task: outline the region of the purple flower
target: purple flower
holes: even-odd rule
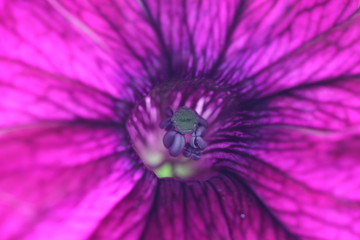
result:
[[[184,240],[201,239],[287,240],[292,239],[355,240],[360,238],[360,18],[357,12],[359,1],[351,0],[255,0],[251,1],[241,0],[87,0],[0,0],[0,239],[59,239]]]

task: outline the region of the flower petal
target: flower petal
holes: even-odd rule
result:
[[[350,17],[358,7],[357,0],[319,2],[315,0],[291,1],[284,0],[278,1],[247,1],[235,0],[198,2],[185,0],[141,1],[70,1],[62,0],[59,5],[102,39],[115,51],[120,53],[116,58],[120,65],[125,77],[132,78],[126,83],[136,88],[142,88],[151,82],[167,81],[172,77],[184,76],[193,78],[201,74],[212,76],[220,70],[219,74],[228,81],[234,81],[253,74],[307,43],[315,37],[340,24]],[[143,33],[140,37],[139,32]]]
[[[162,54],[166,47],[161,42],[161,35],[148,20],[141,1],[118,1],[108,0],[104,1],[98,0],[87,1],[77,0],[72,1],[62,0],[50,1],[52,7],[71,20],[75,25],[79,25],[80,30],[85,30],[88,35],[90,32],[90,39],[96,42],[100,42],[100,46],[105,49],[105,53],[116,63],[115,69],[115,73],[109,78],[112,82],[126,99],[136,99],[139,93],[149,88],[151,84],[160,81],[171,70],[169,65],[168,58]]]
[[[70,78],[75,81],[102,91],[108,94],[114,95],[118,93],[121,88],[119,86],[119,75],[116,75],[116,66],[103,43],[84,28],[75,18],[70,16],[65,12],[58,8],[55,1],[34,0],[30,1],[17,1],[3,0],[0,6],[0,34],[2,38],[0,49],[1,54],[0,59],[10,61],[17,61],[25,65],[30,65],[43,71],[66,78]],[[116,82],[109,81],[117,78]],[[4,73],[2,68],[1,74]]]
[[[223,71],[229,70],[229,66],[236,64],[238,70],[246,74],[252,73],[268,65],[307,42],[314,37],[341,23],[354,13],[358,6],[358,1],[354,0],[340,1],[326,1],[320,2],[316,0],[295,0],[265,1],[259,0],[251,1],[233,0],[200,2],[196,1],[179,0],[147,1],[139,1],[143,4],[144,13],[150,24],[157,33],[165,53],[172,53],[169,57],[177,70],[184,71],[188,70],[195,75],[199,72],[206,72],[210,75],[215,73],[219,68]]]
[[[9,133],[3,133],[0,137],[1,174],[0,185],[1,192],[0,203],[0,225],[2,230],[0,236],[3,239],[23,238],[34,239],[43,239],[47,238],[58,239],[76,239],[83,238],[93,231],[97,224],[111,209],[115,204],[126,196],[144,173],[144,169],[135,162],[129,160],[129,150],[125,145],[119,146],[119,135],[114,134],[114,129],[96,126],[64,125],[53,125],[46,127],[23,128]],[[97,138],[96,142],[90,141]]]
[[[307,237],[333,239],[357,239],[360,234],[359,222],[360,210],[360,194],[359,196],[360,172],[359,163],[360,157],[358,149],[360,132],[360,88],[358,76],[332,78],[312,84],[306,84],[275,93],[260,100],[254,100],[239,102],[242,109],[226,120],[232,123],[219,128],[219,133],[209,139],[210,144],[203,157],[208,157],[216,158],[218,162],[214,167],[220,169],[225,168],[235,170],[238,176],[244,176],[251,189],[262,199],[264,205],[288,231],[299,235],[306,234]],[[317,231],[309,232],[314,227]]]
[[[157,197],[154,199],[152,207],[153,211],[144,219],[147,223],[141,235],[141,239],[151,240],[156,239],[229,239],[255,239],[278,240],[296,239],[301,237],[301,235],[278,222],[277,217],[272,214],[266,207],[261,200],[240,177],[233,173],[227,172],[223,169],[221,175],[215,176],[207,181],[180,182],[169,179],[159,181],[157,191]]]
[[[106,216],[102,219],[89,237],[89,239],[107,239],[111,240],[122,239],[140,239],[140,237],[143,233],[143,230],[146,226],[148,224],[146,220],[153,210],[153,202],[157,195],[157,185],[153,175],[146,172],[137,183],[130,193],[115,205],[113,207]]]
[[[223,66],[226,67],[233,81],[247,77],[251,78],[256,73],[280,61],[284,61],[292,62],[289,58],[299,50],[315,41],[320,41],[322,35],[344,23],[355,14],[359,7],[359,2],[355,0],[336,1],[298,0],[260,1],[251,1],[246,12],[240,17],[239,24],[235,29],[232,36],[232,44],[229,48]],[[297,67],[297,62],[292,64]],[[314,52],[310,51],[310,55]]]
[[[358,174],[360,170],[356,167],[360,160],[360,155],[355,151],[360,133],[360,100],[359,96],[360,90],[360,79],[338,79],[324,84],[319,84],[290,91],[285,94],[280,94],[272,100],[267,102],[266,113],[259,121],[258,140],[260,145],[264,144],[263,151],[253,151],[257,155],[272,165],[277,166],[297,180],[305,183],[312,188],[327,192],[338,198],[360,201],[360,196],[353,193],[360,181]]]
[[[251,98],[260,98],[264,96],[271,97],[279,92],[294,88],[305,88],[320,84],[324,85],[328,82],[337,81],[346,81],[349,79],[357,78],[360,71],[359,63],[360,49],[360,41],[358,36],[360,19],[360,15],[358,14],[347,21],[340,25],[328,31],[291,54],[255,74],[244,79],[238,83],[239,89],[243,89],[251,83],[251,87],[245,94],[249,94]]]
[[[123,118],[129,110],[129,104],[108,94],[101,91],[80,83],[73,79],[62,77],[58,75],[44,71],[36,67],[29,65],[17,60],[11,60],[7,58],[0,58],[0,89],[4,98],[0,103],[0,109],[2,113],[0,120],[0,127],[5,127],[20,124],[27,124],[37,122],[82,121],[86,119],[90,121],[97,121],[114,125],[119,119]]]
[[[7,127],[19,124],[29,124],[35,122],[67,121],[87,119],[91,121],[100,121],[112,124],[125,116],[129,109],[129,103],[112,96],[115,91],[118,97],[119,88],[110,90],[104,80],[110,79],[106,69],[100,65],[103,55],[96,46],[83,36],[80,36],[77,29],[66,21],[64,17],[60,14],[45,1],[3,1],[0,13],[0,33],[4,40],[0,45],[0,90],[4,98],[0,103],[0,110],[2,114],[0,121],[0,127]],[[51,22],[43,19],[52,18]]]

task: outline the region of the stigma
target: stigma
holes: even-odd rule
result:
[[[199,160],[201,157],[202,151],[206,148],[207,144],[203,137],[205,136],[207,121],[200,116],[197,112],[190,108],[184,107],[179,108],[174,112],[169,106],[166,111],[166,117],[160,124],[160,128],[165,129],[166,132],[163,138],[163,144],[168,150],[170,156],[175,157],[179,156],[181,153],[184,156],[193,160]],[[187,142],[187,138],[189,139]]]

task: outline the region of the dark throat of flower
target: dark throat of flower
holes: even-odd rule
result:
[[[140,102],[136,106],[127,121],[127,127],[133,146],[143,163],[149,170],[153,171],[158,178],[197,179],[206,179],[215,174],[214,170],[212,169],[213,159],[210,154],[207,154],[207,149],[211,149],[211,137],[215,132],[221,112],[229,101],[225,101],[229,96],[229,92],[222,90],[206,82],[187,82],[177,82],[155,88]]]

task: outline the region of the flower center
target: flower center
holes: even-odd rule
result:
[[[179,109],[175,112],[175,113],[171,119],[174,124],[174,126],[178,132],[185,134],[186,133],[192,133],[196,128],[197,123],[198,125],[199,118],[195,112],[191,109],[189,108],[183,107]]]
[[[183,153],[184,156],[194,160],[199,160],[201,156],[202,151],[207,145],[206,141],[203,138],[205,134],[205,129],[207,122],[193,110],[189,108],[185,107],[181,107],[174,114],[171,108],[168,108],[167,111],[168,118],[161,122],[160,127],[167,131],[163,139],[164,146],[168,149],[171,156],[176,157],[180,154]],[[189,142],[190,143],[186,143],[186,138],[185,134],[191,134],[191,138]]]
[[[227,93],[222,91],[216,91],[216,87],[203,86],[203,83],[196,84],[183,82],[184,83],[174,83],[170,86],[163,86],[153,89],[134,109],[127,122],[127,128],[134,149],[146,167],[152,171],[160,178],[166,178],[171,177],[179,179],[202,179],[206,178],[212,174],[211,164],[211,158],[206,153],[208,146],[208,141],[216,128],[216,124],[215,119],[217,119]]]

